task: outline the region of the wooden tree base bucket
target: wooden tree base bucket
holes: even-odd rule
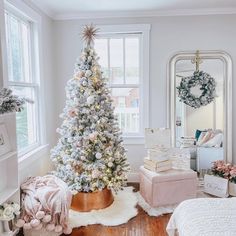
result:
[[[114,199],[113,194],[112,196],[112,191],[106,188],[105,187],[102,191],[98,191],[89,193],[80,192],[75,195],[74,194],[72,198],[71,209],[73,210],[81,212],[88,212],[92,210],[96,210],[103,209],[109,206],[113,203]]]

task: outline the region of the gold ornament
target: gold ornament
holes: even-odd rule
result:
[[[83,170],[82,166],[77,164],[78,165],[73,166],[74,169],[76,173],[80,174],[84,171]]]
[[[88,44],[86,45],[90,45],[93,41],[94,42],[96,36],[98,31],[99,31],[99,29],[95,27],[95,26],[91,24],[92,25],[87,25],[83,28],[82,35],[82,39]]]
[[[98,82],[98,79],[96,77],[92,77],[93,82],[96,83]]]
[[[104,176],[103,179],[103,181],[107,182],[108,181],[108,177],[106,176]]]

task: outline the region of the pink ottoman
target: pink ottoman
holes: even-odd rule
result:
[[[153,207],[163,206],[168,205],[180,203],[184,200],[196,197],[197,185],[197,172],[190,170],[174,170],[174,169],[158,173],[153,172],[148,170],[141,166],[140,169],[140,192],[142,196],[149,205]]]

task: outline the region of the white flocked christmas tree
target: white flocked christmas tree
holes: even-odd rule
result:
[[[68,81],[66,88],[66,105],[63,112],[60,116],[63,120],[61,127],[57,129],[60,136],[58,143],[51,151],[51,160],[55,163],[56,169],[55,174],[67,183],[73,194],[80,192],[92,192],[103,189],[106,187],[116,191],[122,188],[126,183],[129,166],[127,162],[126,153],[122,143],[123,142],[115,115],[109,88],[107,86],[106,81],[102,74],[100,65],[98,63],[99,58],[94,49],[94,41],[97,31],[95,27],[91,25],[84,27],[83,32],[84,47],[81,54],[79,62],[76,66],[73,78]]]

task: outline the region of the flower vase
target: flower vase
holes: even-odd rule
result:
[[[236,183],[230,182],[229,183],[229,194],[232,196],[236,196]]]
[[[0,235],[5,236],[13,236],[14,234],[14,232],[10,229],[11,227],[10,225],[12,224],[11,219],[7,220],[8,219],[4,220],[2,219],[1,218],[0,223],[2,223],[2,228],[3,232],[1,233],[0,231]]]

